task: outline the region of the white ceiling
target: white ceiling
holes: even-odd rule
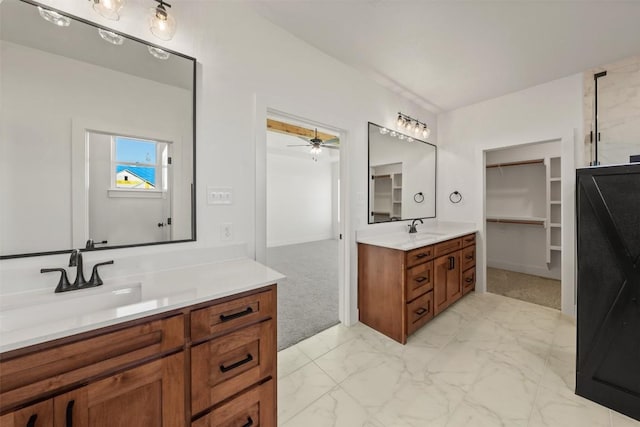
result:
[[[492,1],[320,0],[250,0],[249,4],[260,14],[277,25],[330,55],[364,72],[386,86],[435,112],[446,111],[546,82],[640,53],[640,1],[532,1]]]

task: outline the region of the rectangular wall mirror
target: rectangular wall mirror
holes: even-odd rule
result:
[[[437,149],[434,145],[377,125],[369,122],[368,126],[369,180],[369,196],[368,200],[369,214],[368,224],[401,220],[407,220],[419,218],[431,218],[436,216],[436,171]]]
[[[114,248],[195,240],[195,59],[175,52],[163,50],[134,38],[61,13],[52,19],[45,9],[24,0],[7,0],[0,3],[0,84],[2,88],[0,146],[0,258],[7,258],[65,252],[73,248]]]

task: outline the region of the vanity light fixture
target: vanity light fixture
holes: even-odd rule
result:
[[[111,44],[116,45],[122,45],[124,42],[124,37],[116,33],[100,28],[99,27],[98,32],[101,38]]]
[[[413,131],[416,136],[421,134],[423,138],[428,138],[431,132],[431,131],[427,124],[420,121],[404,114],[399,111],[398,116],[396,123],[398,128],[405,129],[408,131]]]
[[[71,22],[69,18],[54,11],[38,6],[38,11],[41,17],[47,21],[61,27],[68,27]]]
[[[170,57],[169,53],[159,48],[151,46],[147,46],[148,48],[149,53],[156,58],[162,60],[166,60]]]
[[[156,7],[152,8],[150,12],[150,30],[154,35],[162,40],[168,41],[172,39],[176,30],[176,22],[174,17],[166,11],[172,6],[162,0],[154,0],[159,3]]]
[[[108,19],[117,21],[120,17],[120,12],[124,6],[126,0],[88,0],[93,2],[93,9],[97,12],[102,16]]]

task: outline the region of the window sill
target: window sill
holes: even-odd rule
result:
[[[161,190],[143,190],[127,189],[113,188],[107,190],[108,196],[110,198],[152,198],[157,199],[162,198],[166,198],[166,192]]]

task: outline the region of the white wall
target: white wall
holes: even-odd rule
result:
[[[486,275],[484,268],[486,257],[486,243],[484,209],[484,198],[485,150],[500,148],[529,143],[550,141],[560,139],[563,162],[563,203],[562,220],[563,226],[562,247],[574,248],[575,213],[574,209],[575,181],[575,164],[582,164],[582,150],[576,150],[576,141],[582,141],[582,75],[574,75],[497,98],[442,114],[438,116],[439,165],[438,186],[438,218],[447,220],[476,222],[481,231],[478,239],[477,264],[479,268],[477,290],[485,291]],[[573,310],[575,280],[574,276],[575,254],[571,251],[562,251],[563,311],[570,314]],[[448,199],[449,194],[457,189],[463,194],[463,202],[453,205]]]
[[[174,157],[179,161],[177,180],[184,174],[183,184],[179,190],[187,193],[176,205],[177,224],[187,224],[179,238],[190,238],[190,226],[188,213],[190,209],[189,190],[192,171],[180,166],[190,159],[190,93],[185,90],[8,42],[0,42],[2,100],[0,111],[3,121],[0,136],[1,145],[0,166],[0,229],[2,254],[9,254],[67,249],[72,247],[72,183],[74,178],[82,180],[84,173],[72,178],[72,123],[97,118],[116,132],[131,128],[139,129],[143,136],[161,134],[177,136],[176,149],[180,154]],[[139,100],[135,105],[128,101],[133,98]],[[21,180],[14,179],[16,173],[21,173]],[[188,147],[185,153],[180,152],[184,146]],[[84,134],[79,144],[84,145]],[[84,242],[84,236],[78,240]]]
[[[355,229],[367,226],[367,122],[371,121],[393,129],[398,110],[429,124],[437,136],[436,116],[421,109],[406,99],[375,83],[358,72],[310,46],[254,13],[249,7],[238,2],[183,2],[172,7],[178,23],[178,32],[171,42],[163,43],[149,34],[145,21],[149,6],[141,1],[129,2],[119,22],[104,20],[93,12],[90,3],[73,0],[56,0],[55,7],[171,49],[196,57],[198,61],[197,94],[197,242],[164,248],[136,248],[115,252],[113,256],[131,256],[148,253],[228,244],[220,241],[220,224],[234,223],[234,243],[246,242],[248,255],[252,257],[266,245],[266,208],[265,195],[266,157],[265,146],[267,109],[280,111],[329,125],[341,131],[341,178],[345,200],[344,231],[346,249],[345,260],[347,291],[340,298],[350,309],[344,321],[351,322],[357,320],[356,298],[357,284]],[[233,206],[211,206],[206,204],[206,185],[233,187]],[[59,256],[37,260],[38,264],[63,265],[67,257]],[[30,282],[29,286],[42,287],[51,285],[50,277]]]
[[[332,207],[332,163],[324,158],[315,163],[310,155],[299,156],[283,154],[276,152],[267,152],[267,247],[273,247],[333,238]]]

